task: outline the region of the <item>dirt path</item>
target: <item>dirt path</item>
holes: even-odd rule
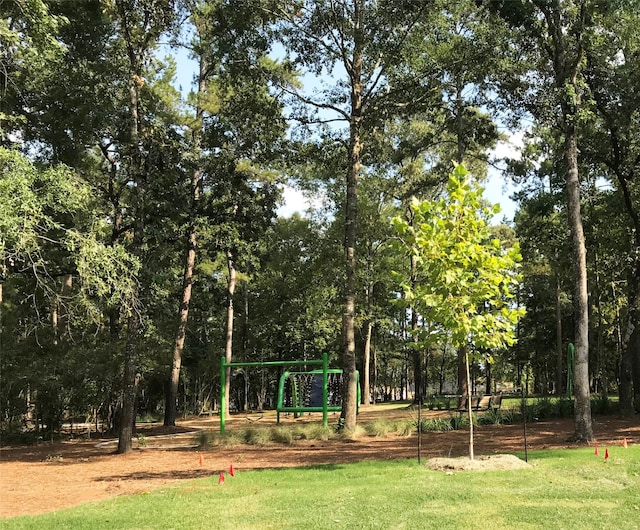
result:
[[[200,429],[218,429],[217,418],[181,422],[171,433],[158,427],[144,431],[149,445],[145,448],[139,448],[125,455],[114,455],[115,443],[104,440],[76,440],[21,447],[3,447],[0,451],[0,517],[44,513],[118,495],[143,492],[185,480],[211,476],[227,470],[231,464],[239,472],[244,470],[417,457],[417,436],[403,437],[396,436],[372,437],[364,435],[352,441],[316,441],[298,442],[293,445],[247,446],[221,447],[202,452],[193,447],[196,432]],[[481,426],[476,428],[475,455],[490,455],[523,450],[523,425],[502,426]],[[573,431],[573,421],[568,419],[534,423],[528,426],[528,449],[575,447],[567,441]],[[630,444],[640,444],[640,418],[622,420],[612,417],[599,417],[594,420],[595,434],[601,446],[619,447],[625,437]],[[466,455],[468,448],[468,431],[453,431],[445,433],[425,433],[422,438],[422,458]],[[380,411],[375,408],[362,411],[359,422],[363,423],[379,416]],[[384,416],[407,419],[411,413],[403,409],[386,410]],[[231,429],[247,421],[244,417],[230,421]],[[171,434],[171,438],[152,438],[158,433]]]

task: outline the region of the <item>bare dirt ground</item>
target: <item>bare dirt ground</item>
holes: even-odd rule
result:
[[[0,518],[48,512],[124,494],[141,493],[189,479],[216,476],[233,466],[236,472],[254,469],[302,466],[417,457],[418,449],[417,435],[406,437],[395,436],[371,437],[364,434],[352,440],[302,441],[289,445],[216,447],[202,452],[195,446],[197,432],[202,429],[218,430],[218,417],[181,420],[176,428],[168,429],[157,426],[141,426],[138,432],[144,434],[147,444],[124,455],[115,455],[116,444],[115,440],[81,438],[59,442],[42,442],[36,445],[1,447],[0,452]],[[524,450],[523,429],[521,425],[481,426],[475,428],[475,453],[477,458]],[[613,416],[594,416],[594,430],[598,445],[614,452],[626,437],[628,445],[640,444],[640,417],[623,421]],[[528,450],[578,447],[569,441],[574,429],[572,418],[538,422],[527,425]],[[421,456],[427,462],[438,457],[454,457],[468,454],[468,430],[441,433],[423,433],[421,443]],[[363,408],[358,419],[360,425],[378,417],[394,419],[415,419],[416,412],[402,407],[385,406]],[[231,418],[227,425],[228,430],[244,427],[250,423],[246,416],[240,415]],[[259,422],[255,420],[250,424],[264,426],[275,423],[266,414]],[[287,418],[283,422],[306,421],[320,421],[320,415],[299,419]],[[446,413],[424,412],[424,417]],[[337,418],[330,416],[330,422],[335,423]]]

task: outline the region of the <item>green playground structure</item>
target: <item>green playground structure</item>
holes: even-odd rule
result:
[[[328,369],[325,374],[323,370],[317,370],[298,372],[291,372],[287,371],[282,374],[279,381],[277,405],[277,423],[280,424],[280,412],[294,413],[295,418],[307,412],[324,412],[324,410],[335,412],[341,410],[342,375],[343,369]],[[358,407],[360,402],[359,372],[356,370],[357,398]]]
[[[340,394],[340,389],[335,387],[336,376],[341,375],[343,370],[328,369],[328,355],[324,353],[322,359],[318,360],[273,361],[257,362],[232,362],[228,363],[224,357],[221,358],[220,428],[221,435],[225,433],[226,407],[226,369],[235,367],[296,366],[321,366],[321,369],[301,372],[284,372],[280,379],[279,385],[277,407],[277,420],[279,424],[281,412],[292,412],[296,414],[301,414],[305,412],[323,412],[323,426],[328,427],[328,411],[338,411],[342,409],[337,399]],[[286,391],[286,381],[290,381],[291,389],[289,393],[291,403],[286,403],[287,399]],[[333,386],[330,405],[329,380],[330,376],[334,376]],[[356,370],[356,377],[358,392],[358,404],[360,399],[359,374]]]

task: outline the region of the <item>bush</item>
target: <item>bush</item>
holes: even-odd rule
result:
[[[358,439],[366,434],[364,429],[361,425],[357,424],[354,430],[350,432],[345,431],[344,429],[340,431],[337,435],[339,439],[347,441],[353,441]]]
[[[452,424],[450,420],[446,418],[433,418],[431,419],[423,420],[422,428],[423,432],[446,432],[452,430]]]
[[[318,440],[324,441],[328,440],[334,436],[334,431],[331,427],[318,424],[308,424],[296,431],[299,439]]]
[[[503,419],[503,424],[513,424],[517,423],[522,422],[522,413],[516,409],[512,408],[508,408],[506,409],[500,409],[500,413]]]
[[[532,415],[535,419],[542,420],[551,418],[557,415],[557,408],[550,398],[546,396],[538,399],[533,405],[529,406]]]
[[[574,414],[574,403],[573,399],[569,398],[561,398],[557,403],[558,417],[563,418],[568,417],[572,417]]]
[[[388,434],[393,431],[397,430],[395,424],[387,420],[381,419],[377,419],[372,422],[365,424],[364,427],[365,432],[370,436],[380,437]]]
[[[478,418],[478,423],[482,425],[498,425],[506,423],[504,415],[501,410],[489,409],[487,412]]]
[[[269,439],[273,442],[286,445],[291,445],[294,441],[294,432],[290,428],[284,427],[276,427],[270,430],[270,435]]]
[[[212,431],[203,430],[199,430],[195,437],[195,442],[199,447],[204,448],[209,448],[214,446],[218,440],[216,434]]]
[[[396,423],[396,433],[400,436],[409,436],[415,433],[417,429],[417,423],[413,419],[408,421],[402,421]]]
[[[267,445],[271,440],[271,434],[269,430],[265,429],[261,429],[249,427],[240,431],[239,435],[241,440],[245,443],[249,445]]]
[[[35,430],[24,430],[21,421],[14,421],[12,422],[4,421],[0,423],[0,440],[2,444],[11,444],[30,445],[38,442],[39,436]]]
[[[598,414],[602,414],[604,415],[610,413],[612,410],[612,403],[610,399],[605,395],[601,394],[593,397],[591,401],[591,408],[593,413]]]
[[[452,430],[460,430],[469,427],[469,419],[467,414],[459,414],[455,415],[451,415],[449,420]]]

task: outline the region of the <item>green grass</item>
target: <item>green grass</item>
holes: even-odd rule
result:
[[[413,460],[318,466],[305,468],[244,472],[240,469],[223,484],[218,484],[218,476],[186,482],[179,486],[138,495],[121,497],[40,516],[5,519],[0,522],[2,529],[154,529],[335,529],[424,529],[542,529],[553,528],[576,529],[640,529],[640,445],[627,448],[611,447],[609,461],[594,455],[593,449],[533,452],[529,455],[532,469],[513,471],[458,472],[451,474],[429,470]]]

